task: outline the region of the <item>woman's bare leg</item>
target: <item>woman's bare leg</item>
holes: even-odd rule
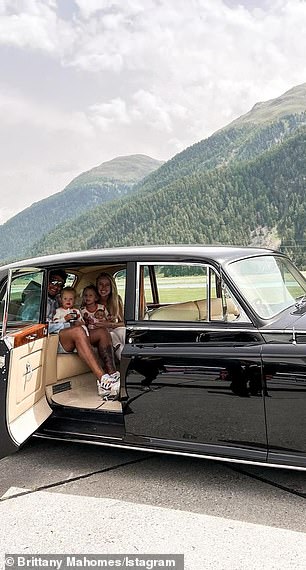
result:
[[[78,354],[82,360],[86,363],[96,377],[100,379],[104,372],[99,363],[93,351],[87,335],[82,327],[73,327],[64,329],[59,332],[59,338],[60,342],[64,349],[68,352],[73,352],[75,348]]]
[[[96,329],[89,330],[90,340],[92,345],[98,348],[99,355],[102,361],[103,366],[107,374],[113,374],[116,370],[114,359],[114,354],[112,344],[112,340],[109,331],[105,328],[100,328]]]

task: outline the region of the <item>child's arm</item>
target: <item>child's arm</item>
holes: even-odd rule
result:
[[[62,315],[61,309],[59,307],[56,311],[52,320],[55,323],[62,323],[66,322],[65,319]]]
[[[77,320],[83,324],[85,324],[85,323],[84,319],[79,310],[75,309],[73,310],[76,311],[77,315]]]

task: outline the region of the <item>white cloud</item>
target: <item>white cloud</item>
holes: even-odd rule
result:
[[[59,55],[70,51],[77,33],[76,27],[70,21],[69,23],[57,17],[55,0],[22,0],[18,1],[2,0],[0,12],[0,45],[11,46]]]
[[[112,14],[118,12],[128,15],[130,17],[134,17],[137,13],[142,12],[150,7],[152,3],[152,0],[146,0],[145,6],[142,0],[125,0],[123,3],[122,0],[75,0],[75,2],[78,6],[80,10],[81,16],[87,19],[91,17],[96,17],[98,13],[102,12],[108,14],[108,13]]]
[[[147,122],[148,126],[156,131],[173,134],[175,139],[181,136],[186,145],[194,142],[193,137],[203,137],[252,106],[256,100],[263,100],[277,95],[291,86],[305,80],[304,56],[306,44],[306,3],[298,0],[278,0],[262,7],[258,4],[251,12],[241,5],[231,8],[222,2],[173,0],[161,2],[149,0],[145,3],[123,2],[119,1],[109,2],[77,2],[88,18],[82,25],[82,32],[76,52],[70,64],[97,74],[107,72],[133,77],[133,92],[130,88],[126,94],[126,108],[130,116]],[[175,106],[183,111],[186,123],[181,119],[176,123]],[[106,25],[111,17],[113,22],[113,28]]]
[[[24,97],[13,91],[1,89],[0,92],[0,119],[2,127],[6,126],[11,128],[15,127],[20,128],[43,129],[45,133],[53,133],[56,137],[61,133],[65,132],[70,134],[88,137],[93,136],[94,132],[93,128],[84,112],[79,112],[63,111],[52,107],[42,102],[39,104]]]
[[[163,159],[204,138],[250,109],[255,103],[275,97],[295,85],[306,81],[305,59],[306,45],[306,2],[302,0],[213,0],[88,0],[65,0],[65,15],[61,12],[59,0],[1,0],[0,5],[0,46],[5,48],[4,62],[13,61],[5,75],[2,67],[0,94],[1,146],[4,150],[0,159],[0,187],[18,189],[18,179],[24,190],[22,197],[24,205],[40,198],[43,193],[59,190],[77,173],[118,155],[142,152]],[[1,199],[3,208],[12,208],[6,193]]]
[[[103,130],[107,130],[114,127],[116,125],[129,124],[131,121],[129,115],[128,115],[125,101],[119,98],[116,98],[107,103],[104,103],[92,105],[89,109],[89,114],[93,127],[99,128]]]

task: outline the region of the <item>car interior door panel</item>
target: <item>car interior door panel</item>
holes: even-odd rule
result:
[[[51,410],[46,402],[43,369],[44,360],[46,355],[45,350],[47,338],[36,338],[35,327],[31,327],[26,336],[32,336],[33,339],[24,344],[23,342],[18,346],[11,349],[10,356],[10,370],[8,378],[8,422],[11,435],[18,444],[22,443],[26,437],[35,431],[44,420],[51,414]],[[37,332],[37,336],[39,336],[40,328]],[[17,335],[17,344],[19,344],[19,340]]]

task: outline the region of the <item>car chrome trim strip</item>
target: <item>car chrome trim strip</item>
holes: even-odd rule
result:
[[[211,332],[235,332],[258,333],[262,335],[271,334],[284,334],[288,335],[292,334],[292,329],[265,329],[234,327],[204,327],[205,331],[209,330]],[[183,327],[162,325],[148,325],[149,321],[144,321],[144,326],[138,325],[127,325],[127,329],[132,331],[153,330],[160,330],[183,331],[194,331],[201,327],[201,324],[195,323],[195,326],[190,327],[184,326]],[[306,334],[306,330],[299,330],[295,329],[295,335]],[[210,324],[206,320],[202,326]]]
[[[282,468],[292,470],[306,471],[306,467],[294,466],[278,463],[272,463],[239,459],[208,455],[193,453],[149,448],[141,446],[134,446],[126,444],[108,443],[105,442],[91,441],[75,438],[71,439],[66,437],[58,437],[37,433],[33,436],[48,439],[54,439],[60,441],[69,441],[77,443],[81,443],[105,446],[110,447],[118,447],[122,449],[127,449],[135,451],[144,451],[152,453],[158,453],[170,455],[193,457],[229,463],[234,463],[267,467]],[[115,437],[110,439],[116,439]]]
[[[201,324],[195,323],[195,326],[191,327],[183,326],[184,327],[161,325],[147,325],[150,321],[145,321],[146,324],[142,326],[127,325],[127,329],[131,331],[155,330],[188,331],[194,331],[202,328]],[[205,331],[209,330],[211,332],[234,332],[259,333],[266,332],[255,328],[245,329],[247,328],[215,327],[212,328],[204,327]],[[205,321],[204,325],[210,324]]]
[[[103,439],[108,439],[122,441],[122,437],[109,436],[103,435],[99,435],[99,437],[103,437]],[[88,433],[73,432],[69,432],[69,435],[75,435],[79,436],[88,437]],[[36,434],[35,432],[34,436],[44,437],[48,437],[54,438],[54,436],[50,436],[42,434]],[[55,437],[55,439],[59,439],[63,441],[67,441],[67,438],[61,438]],[[51,432],[58,433],[58,430],[53,430],[49,430],[50,434]],[[90,441],[86,443],[96,443]],[[77,441],[74,439],[70,441]],[[79,440],[82,441],[84,440]]]
[[[286,329],[262,329],[259,331],[263,334],[271,333],[276,334],[285,334],[289,335],[294,333],[295,335],[306,334],[306,330],[301,330],[293,328],[290,328]]]

